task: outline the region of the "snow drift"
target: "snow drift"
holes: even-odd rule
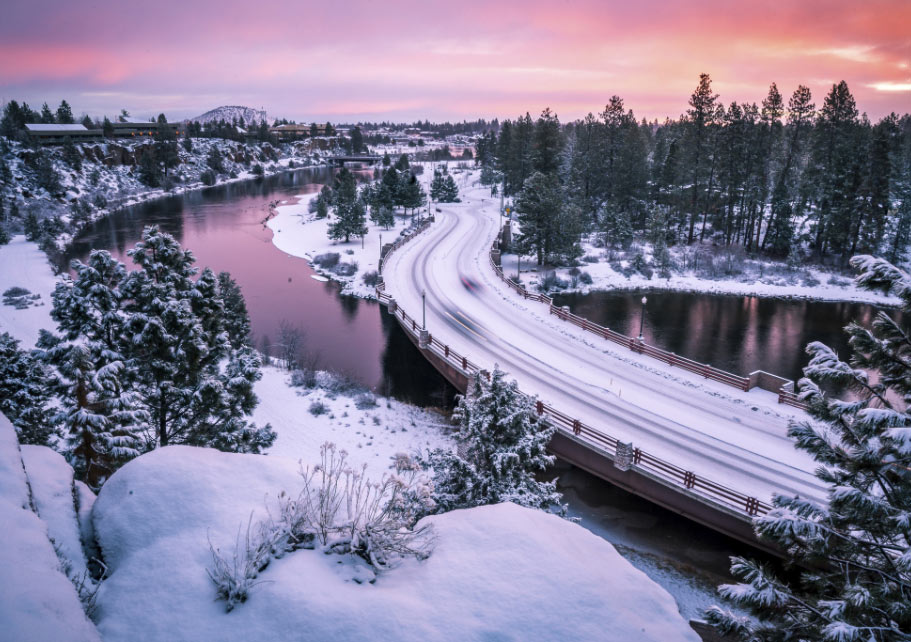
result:
[[[699,640],[681,617],[671,596],[623,559],[610,544],[578,526],[554,516],[505,503],[431,517],[437,536],[436,550],[426,562],[406,561],[397,569],[380,575],[375,584],[357,583],[357,562],[313,551],[297,551],[269,564],[247,602],[226,614],[205,571],[211,561],[208,540],[229,554],[250,519],[261,519],[280,491],[296,494],[301,486],[297,462],[283,457],[230,454],[188,447],[167,447],[135,459],[120,470],[105,484],[93,508],[94,525],[102,553],[111,573],[98,594],[98,628],[106,641],[132,640],[140,630],[145,640],[388,640]]]
[[[3,544],[0,548],[0,638],[21,642],[68,641],[98,641],[98,636],[91,623],[85,616],[73,585],[60,570],[61,563],[48,536],[48,526],[32,509],[32,501],[14,426],[0,413],[0,522],[3,526]],[[55,470],[50,480],[43,479],[44,470],[39,465],[28,475],[34,475],[33,486],[52,487],[60,479]],[[55,524],[64,530],[70,526],[75,527],[75,516],[73,512],[73,524],[64,524],[67,516],[57,516]],[[44,454],[34,450],[36,462]],[[50,497],[53,493],[42,493],[42,497]]]

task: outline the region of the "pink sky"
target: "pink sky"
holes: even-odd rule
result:
[[[23,99],[34,107],[68,98],[76,113],[115,114],[123,107],[142,117],[164,112],[171,118],[190,117],[224,103],[266,108],[270,115],[305,121],[325,121],[504,118],[550,106],[565,121],[601,110],[609,97],[618,93],[638,116],[661,119],[681,114],[701,72],[710,73],[722,101],[761,101],[773,80],[787,99],[798,84],[810,85],[818,106],[832,83],[846,79],[861,109],[875,119],[891,112],[911,112],[911,4],[908,0],[736,2],[724,0],[658,2],[654,0],[598,1],[391,1],[281,2],[274,0],[239,3],[206,0],[142,2],[131,0],[10,0],[0,9],[0,100]]]

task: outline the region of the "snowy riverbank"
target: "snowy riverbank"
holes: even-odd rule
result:
[[[73,148],[78,161],[67,157],[63,148],[47,147],[35,152],[13,141],[1,159],[9,169],[11,180],[0,185],[0,200],[14,212],[6,224],[8,232],[22,232],[26,216],[34,214],[37,220],[58,218],[60,224],[54,232],[54,246],[64,250],[80,230],[120,209],[142,203],[220,185],[255,179],[295,169],[321,165],[327,152],[306,150],[292,144],[244,143],[212,138],[195,138],[190,140],[189,149],[182,142],[177,148],[177,163],[158,186],[150,186],[141,180],[140,160],[151,147],[149,140],[75,144]],[[220,171],[212,171],[213,155],[217,156]]]
[[[343,284],[342,293],[362,298],[375,298],[375,281],[365,282],[364,276],[378,271],[381,247],[398,239],[402,232],[418,222],[427,212],[426,205],[421,211],[406,215],[398,212],[393,226],[387,228],[368,222],[368,233],[363,237],[352,237],[348,242],[329,240],[328,232],[332,217],[321,219],[309,211],[310,202],[318,195],[314,193],[298,195],[296,202],[281,202],[267,225],[273,232],[273,243],[280,250],[292,256],[305,259],[318,274]],[[337,254],[339,263],[348,264],[350,273],[331,267],[321,266],[318,257]],[[417,178],[428,195],[433,175],[432,164],[426,163]],[[461,185],[467,185],[468,172],[456,169],[450,170]],[[448,163],[436,163],[437,168]]]

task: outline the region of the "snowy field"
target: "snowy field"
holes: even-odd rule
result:
[[[370,475],[378,478],[388,470],[393,456],[398,453],[410,454],[436,448],[454,448],[454,442],[450,436],[453,428],[442,415],[388,398],[378,397],[366,391],[355,389],[336,392],[338,378],[328,373],[319,373],[319,387],[311,389],[289,386],[290,374],[276,367],[263,367],[263,379],[254,386],[260,403],[253,415],[253,420],[259,424],[270,423],[279,436],[267,453],[307,462],[314,460],[324,442],[332,442],[349,454],[349,461],[358,466],[366,463]]]
[[[46,256],[35,243],[26,241],[24,236],[16,235],[8,245],[0,246],[0,294],[16,287],[27,289],[36,299],[28,301],[28,307],[19,309],[0,300],[0,332],[7,331],[15,338],[21,340],[23,349],[33,347],[38,338],[40,328],[51,329],[55,327],[50,318],[51,296],[56,282],[56,278]]]

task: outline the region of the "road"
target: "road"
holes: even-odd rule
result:
[[[795,450],[785,431],[791,410],[777,405],[775,395],[755,389],[746,393],[670,368],[659,362],[627,352],[621,347],[580,333],[548,315],[545,304],[528,302],[509,290],[494,274],[486,255],[498,229],[495,200],[482,201],[476,189],[466,203],[437,206],[436,221],[428,230],[391,255],[383,268],[387,292],[414,318],[422,320],[422,291],[426,291],[426,326],[433,336],[486,369],[497,365],[518,381],[520,389],[593,427],[706,478],[767,502],[773,493],[798,494],[805,497],[824,498],[824,486],[811,474],[817,464],[807,455]]]

